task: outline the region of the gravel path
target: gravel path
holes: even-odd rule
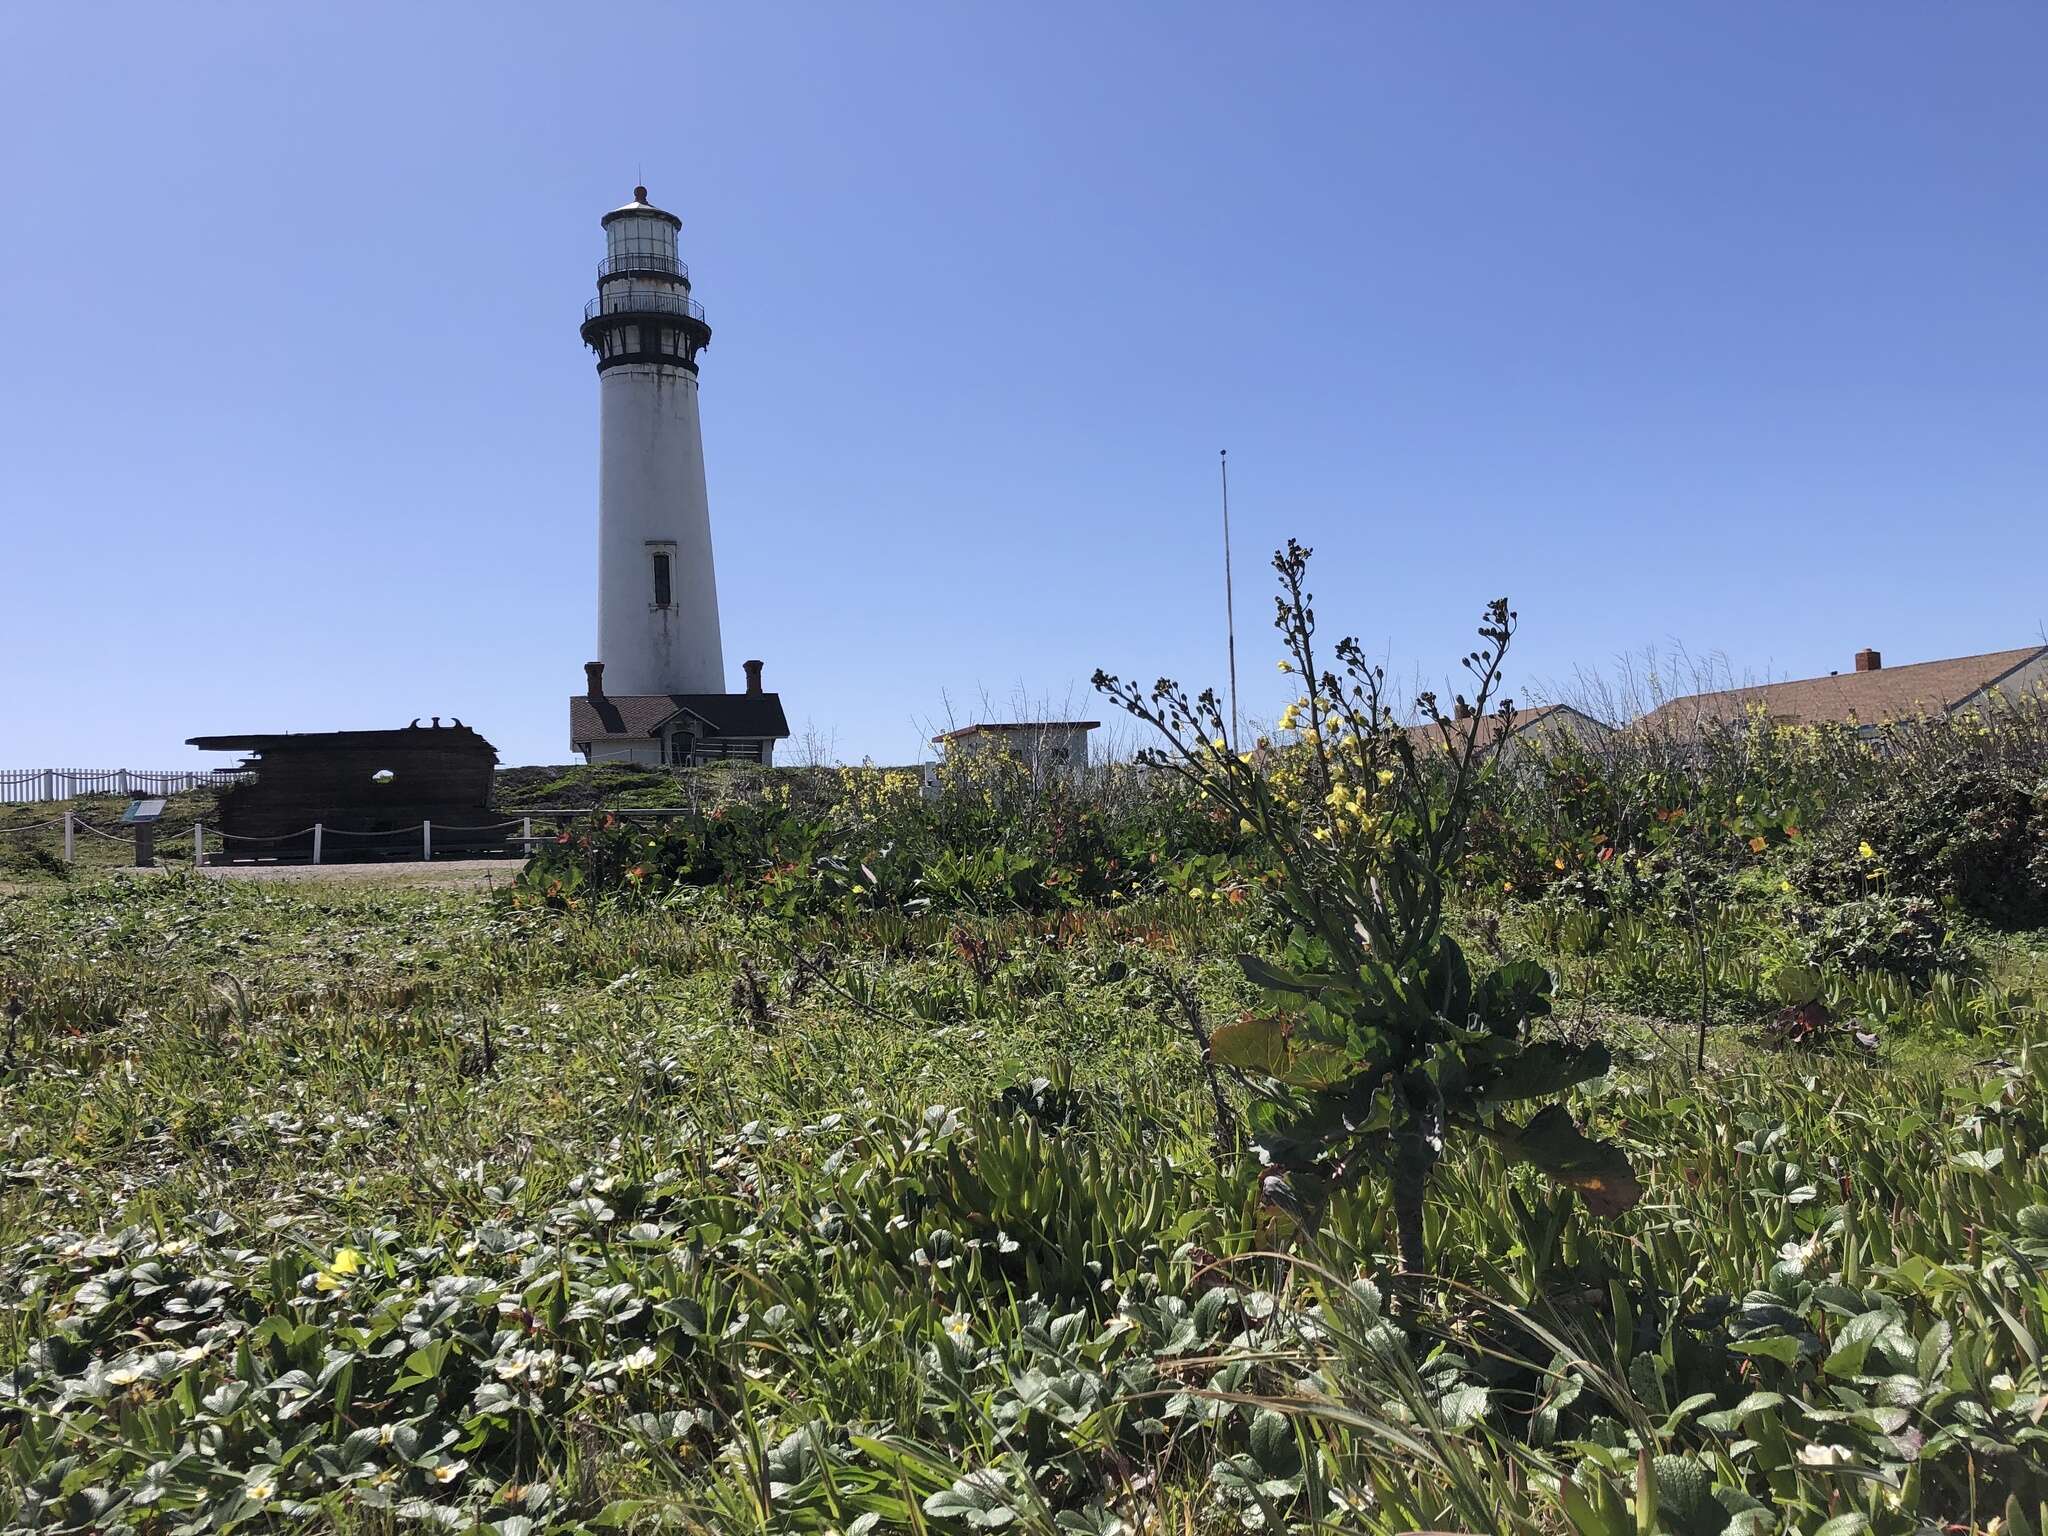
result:
[[[480,890],[512,884],[522,864],[517,858],[345,864],[289,864],[207,865],[203,871],[209,877],[308,883],[474,889]]]

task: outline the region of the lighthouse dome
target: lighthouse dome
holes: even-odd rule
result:
[[[678,216],[654,206],[647,201],[647,187],[637,185],[633,190],[634,195],[631,201],[606,213],[600,223],[607,228],[616,221],[628,219],[648,219],[667,222],[672,228],[679,229],[681,221]]]

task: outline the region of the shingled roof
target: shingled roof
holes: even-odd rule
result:
[[[1604,735],[1613,728],[1569,706],[1553,704],[1516,709],[1512,736],[1520,736],[1541,726],[1547,734],[1562,729],[1578,734],[1589,728]],[[1475,730],[1480,751],[1491,749],[1501,737],[1503,721],[1497,712],[1482,716],[1457,718],[1451,721],[1452,738],[1462,750],[1462,736]],[[1444,749],[1444,735],[1437,725],[1427,723],[1408,727],[1408,736],[1419,753],[1441,753]]]
[[[1815,678],[1722,690],[1670,699],[1643,717],[1641,724],[1668,729],[1739,721],[1754,707],[1773,721],[1803,724],[1829,723],[1874,726],[1888,721],[1940,717],[2048,656],[2048,646],[2036,645],[2006,651],[1895,666],[1884,666]]]
[[[713,738],[786,739],[791,733],[777,693],[759,693],[571,696],[571,749],[600,739],[649,739],[679,715],[695,716]]]

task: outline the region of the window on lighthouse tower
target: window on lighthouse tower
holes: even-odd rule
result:
[[[672,606],[671,576],[671,557],[666,551],[656,551],[652,556],[654,597],[653,602],[655,607],[664,609]]]

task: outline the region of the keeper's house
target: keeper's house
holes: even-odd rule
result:
[[[738,760],[770,766],[776,742],[791,735],[779,695],[761,689],[762,662],[745,661],[746,689],[743,693],[680,693],[609,695],[603,690],[603,663],[586,663],[587,692],[570,700],[570,746],[588,762],[683,766]]]

